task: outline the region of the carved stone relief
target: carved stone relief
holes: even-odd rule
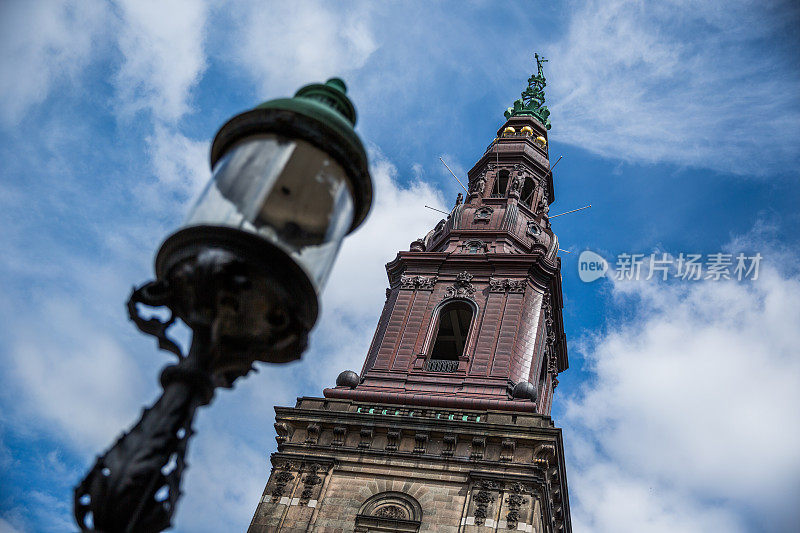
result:
[[[289,471],[291,468],[291,463],[285,463],[275,475],[275,483],[271,495],[273,503],[277,503],[285,494],[288,483],[294,479],[294,475]]]
[[[470,184],[470,195],[482,195],[484,192],[486,183],[486,179],[485,170]]]
[[[490,292],[501,292],[524,293],[526,284],[525,280],[517,280],[505,278],[490,278],[489,283],[489,288]]]
[[[527,224],[526,234],[532,238],[537,243],[542,241],[542,230],[536,222],[532,221]]]
[[[521,483],[516,482],[511,485],[509,490],[511,494],[507,497],[506,502],[508,505],[508,511],[506,517],[507,529],[517,529],[520,518],[520,513],[521,507],[527,503],[528,499],[524,496],[525,488]]]
[[[375,512],[373,516],[385,518],[396,519],[402,520],[407,518],[407,514],[401,507],[394,505],[386,505],[378,508]]]
[[[423,239],[419,238],[415,240],[410,244],[410,251],[415,252],[424,252],[425,250],[425,243]]]
[[[545,352],[547,371],[550,374],[553,385],[553,389],[557,388],[558,382],[557,376],[558,372],[555,355],[556,334],[555,333],[553,313],[550,292],[545,292],[543,300],[543,308],[545,316],[546,345]]]
[[[318,463],[312,463],[307,467],[308,473],[303,480],[304,485],[299,500],[299,505],[306,505],[312,498],[314,487],[322,482],[322,478],[316,473],[323,468]]]
[[[483,222],[487,223],[490,221],[493,211],[493,209],[489,206],[483,206],[475,210],[474,215],[473,222]]]
[[[495,496],[493,493],[497,486],[495,482],[487,480],[481,480],[475,486],[473,500],[475,503],[474,516],[476,525],[484,525],[493,504]]]
[[[476,290],[470,281],[473,277],[473,275],[465,271],[457,275],[455,283],[447,288],[445,298],[454,298],[458,297],[471,299]]]
[[[406,289],[433,290],[435,284],[437,280],[437,276],[408,276],[404,275],[401,276],[400,285],[401,289]]]

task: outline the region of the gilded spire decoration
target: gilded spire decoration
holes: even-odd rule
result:
[[[514,102],[513,107],[509,107],[505,112],[505,116],[507,119],[513,116],[532,116],[538,119],[549,130],[551,125],[548,117],[550,113],[548,109],[544,104],[545,100],[544,89],[546,85],[546,80],[543,71],[543,63],[549,61],[535,53],[535,58],[537,65],[537,74],[531,76],[528,80],[528,86],[521,94],[521,98]]]

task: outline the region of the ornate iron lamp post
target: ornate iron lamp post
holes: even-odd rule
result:
[[[157,338],[159,347],[177,354],[178,362],[165,368],[161,375],[162,395],[131,430],[125,434],[102,456],[75,490],[74,514],[82,531],[123,532],[155,532],[168,528],[178,499],[185,454],[196,409],[211,402],[216,387],[231,387],[236,379],[247,374],[255,361],[282,363],[298,359],[306,347],[308,334],[317,319],[319,294],[329,274],[343,237],[362,223],[371,206],[372,188],[365,150],[353,128],[357,116],[342,81],[335,78],[323,84],[306,85],[292,98],[269,101],[228,121],[216,135],[210,154],[213,176],[181,228],[165,240],[155,258],[156,279],[134,290],[128,303],[129,314],[140,330]],[[191,347],[187,355],[165,333],[175,319],[181,319],[193,332]],[[140,317],[137,304],[170,309],[170,320]]]

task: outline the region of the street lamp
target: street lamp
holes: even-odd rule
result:
[[[361,224],[370,209],[372,190],[365,149],[353,128],[357,117],[343,81],[334,77],[323,84],[311,84],[300,89],[293,98],[271,100],[228,121],[217,134],[211,149],[212,178],[189,213],[183,226],[165,240],[155,259],[156,279],[133,291],[128,304],[129,315],[140,330],[157,338],[159,347],[177,354],[178,362],[165,368],[160,377],[163,393],[157,402],[143,413],[138,423],[102,456],[75,490],[74,514],[82,531],[138,533],[160,531],[169,527],[180,492],[180,480],[195,410],[211,401],[216,387],[231,387],[236,379],[250,372],[255,361],[282,363],[300,358],[318,314],[318,299],[345,235]],[[192,330],[191,348],[187,355],[165,334],[177,317]],[[137,305],[169,308],[170,319],[142,318]]]

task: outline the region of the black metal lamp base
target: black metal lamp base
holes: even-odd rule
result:
[[[129,315],[140,330],[157,338],[160,348],[176,353],[178,364],[167,366],[161,374],[162,395],[152,407],[144,411],[138,423],[99,458],[87,476],[75,489],[74,512],[81,531],[140,533],[161,531],[169,526],[178,499],[185,455],[196,409],[211,402],[216,387],[231,387],[236,379],[252,370],[254,361],[282,363],[298,359],[306,347],[308,334],[316,319],[317,299],[313,286],[303,271],[280,249],[260,238],[232,228],[198,226],[184,229],[169,237],[161,247],[156,260],[156,280],[134,290],[128,303]],[[194,332],[190,351],[185,357],[178,346],[165,333],[176,317],[182,319]],[[165,322],[155,318],[141,318],[137,304],[169,308],[173,315]]]

